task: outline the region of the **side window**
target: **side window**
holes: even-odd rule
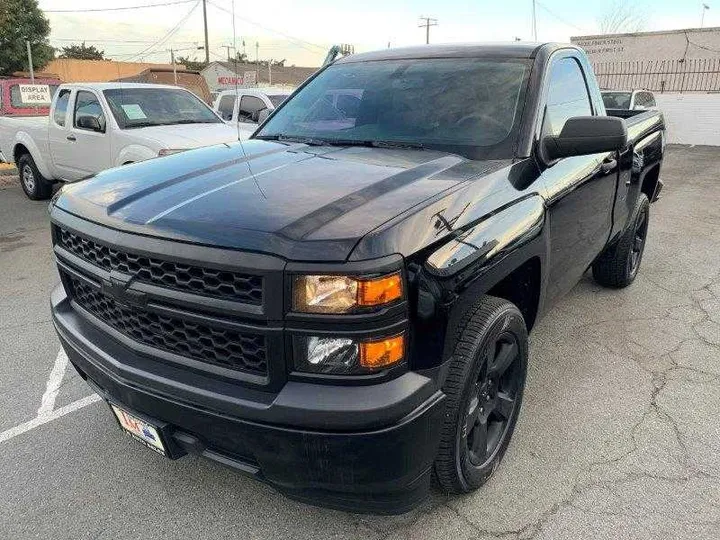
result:
[[[645,97],[645,106],[649,108],[657,106],[656,105],[655,100],[653,94],[649,93],[650,92],[646,92],[644,93]]]
[[[74,111],[74,127],[94,131],[105,132],[106,122],[102,107],[94,93],[82,90],[77,92]]]
[[[257,123],[258,119],[258,113],[267,107],[261,99],[253,96],[242,96],[238,114],[238,119],[241,121]]]
[[[65,126],[65,121],[67,108],[71,91],[68,89],[63,89],[59,94],[56,103],[53,115],[53,119],[56,124],[61,127]]]
[[[236,99],[236,95],[225,95],[222,96],[218,105],[218,112],[223,120],[232,120],[233,114],[234,104]]]
[[[578,62],[572,58],[563,58],[554,62],[551,67],[547,101],[547,107],[543,130],[548,134],[556,135],[560,133],[567,119],[577,116],[592,116],[591,104],[585,80]]]
[[[636,108],[639,106],[643,107],[647,107],[646,93],[642,92],[638,92],[635,97],[634,106]]]

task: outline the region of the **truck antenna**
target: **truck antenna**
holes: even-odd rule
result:
[[[237,134],[237,138],[247,166],[250,174],[257,188],[265,199],[267,199],[267,197],[260,185],[253,171],[247,154],[240,136],[239,102],[238,75],[238,57],[236,43],[236,24],[234,4],[234,0],[232,0],[232,18],[233,40],[234,64],[234,70],[235,74],[234,79],[234,98],[233,115],[235,118]],[[237,107],[237,115],[235,115],[236,105]]]

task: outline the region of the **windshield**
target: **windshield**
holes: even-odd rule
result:
[[[336,64],[323,71],[283,105],[258,133],[257,138],[311,138],[315,141],[355,143],[368,142],[405,143],[444,150],[472,156],[479,149],[495,147],[507,140],[516,127],[525,87],[527,67],[523,61],[515,60],[460,58],[392,60]]]
[[[632,95],[632,92],[603,92],[602,96],[605,107],[609,109],[629,109]]]
[[[278,107],[289,95],[290,94],[279,94],[275,95],[269,95],[267,96],[270,101],[274,107]]]
[[[161,88],[117,88],[103,91],[104,95],[118,124],[121,129],[166,125],[202,123],[220,123],[221,121],[205,104],[191,93],[181,89]]]

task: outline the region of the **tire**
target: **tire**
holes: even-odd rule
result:
[[[508,446],[520,411],[527,370],[528,348],[528,336],[525,322],[518,308],[505,300],[489,296],[482,296],[469,307],[448,334],[448,339],[455,340],[451,346],[449,371],[443,389],[446,396],[446,409],[439,448],[434,465],[435,476],[440,488],[449,493],[457,494],[470,492],[482,486],[496,470]]]
[[[38,200],[49,199],[52,194],[52,183],[43,177],[39,171],[31,155],[27,153],[20,156],[17,163],[21,186],[27,197],[33,200]]]
[[[607,248],[592,265],[593,276],[596,282],[602,286],[614,288],[624,288],[631,284],[637,276],[644,251],[649,221],[649,201],[645,193],[640,193],[628,227],[617,242]]]

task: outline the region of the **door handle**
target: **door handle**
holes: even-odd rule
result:
[[[614,158],[608,158],[603,161],[603,162],[601,166],[601,170],[603,173],[607,173],[613,170],[617,167],[617,160]]]
[[[76,141],[76,137],[73,135],[69,135],[65,138],[69,141]]]

